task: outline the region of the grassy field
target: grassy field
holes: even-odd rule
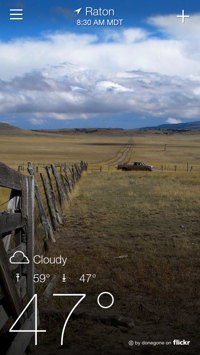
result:
[[[27,163],[27,161],[37,164],[46,164],[56,162],[71,164],[75,162],[80,162],[81,159],[92,163],[93,162],[103,161],[113,156],[127,143],[128,139],[123,137],[116,138],[100,137],[71,136],[67,137],[63,135],[53,135],[49,134],[43,135],[36,135],[24,137],[23,136],[5,137],[0,136],[0,140],[1,162],[5,163],[14,168],[23,163]]]
[[[200,206],[199,191],[199,174],[175,173],[133,173],[115,172],[111,173],[89,173],[84,175],[74,195],[71,205],[67,207],[67,216],[64,227],[57,234],[57,249],[54,244],[48,255],[57,250],[57,255],[63,250],[64,255],[68,257],[67,266],[65,270],[68,282],[64,285],[60,282],[56,287],[56,293],[87,293],[87,297],[84,303],[79,306],[79,311],[104,314],[122,314],[134,320],[135,327],[131,329],[112,327],[88,320],[76,320],[72,322],[65,337],[65,342],[71,354],[76,354],[76,343],[81,344],[79,350],[86,354],[88,348],[103,354],[106,349],[113,349],[113,353],[129,354],[130,348],[128,341],[132,339],[140,341],[171,341],[175,339],[182,339],[191,340],[192,346],[185,352],[184,348],[179,347],[179,354],[194,354],[200,348],[198,343],[200,304],[199,271],[200,265],[199,214]],[[104,291],[111,292],[115,298],[115,304],[108,310],[100,309],[96,302],[97,295]],[[144,347],[148,354],[177,354],[177,349],[172,346],[166,347],[151,347]],[[55,334],[53,339],[43,338],[41,344],[50,340],[53,347],[60,334],[59,322],[48,327],[51,334],[53,326]],[[51,307],[65,309],[72,304],[63,298],[57,305],[57,300],[53,300]],[[79,279],[83,273],[95,274],[96,278],[87,283],[82,283]],[[52,273],[62,276],[62,269],[52,267]],[[142,349],[134,349],[134,353],[141,353]],[[44,327],[48,324],[44,321]]]
[[[71,136],[52,134],[34,134],[27,136],[0,136],[0,140],[1,162],[8,164],[9,166],[16,167],[21,164],[31,160],[34,164],[45,164],[55,162],[66,162],[69,164],[80,161],[82,159],[90,163],[103,163],[113,161],[115,157],[124,147],[127,143],[131,141],[133,146],[131,160],[145,161],[159,167],[162,164],[186,164],[188,162],[192,165],[200,165],[199,140],[199,136],[198,132],[191,134],[173,134],[169,135],[159,134],[148,133],[136,134],[130,137],[124,136],[120,137],[89,135],[77,135]]]
[[[200,192],[200,173],[199,134],[176,135],[144,134],[131,137],[99,137],[46,135],[26,137],[12,137],[12,145],[7,137],[0,137],[2,162],[13,166],[30,161],[36,164],[41,163],[62,162],[73,163],[82,159],[89,162],[89,169],[82,177],[74,191],[70,203],[66,204],[66,216],[64,224],[56,234],[57,243],[51,243],[49,252],[44,252],[39,232],[36,236],[36,253],[51,257],[62,255],[68,258],[66,267],[52,265],[48,267],[41,264],[37,268],[39,272],[60,276],[54,292],[58,293],[86,293],[87,297],[78,307],[79,311],[103,315],[121,314],[134,320],[135,327],[113,326],[82,317],[70,321],[64,338],[65,349],[59,347],[61,330],[64,323],[64,314],[61,318],[41,316],[41,329],[47,329],[47,334],[39,334],[38,355],[47,354],[67,355],[92,354],[114,354],[118,355],[134,353],[139,354],[184,354],[193,355],[199,353],[200,309],[200,262],[199,255],[200,249],[199,230]],[[144,161],[155,166],[154,172],[122,172],[115,169],[115,162],[122,157],[122,161],[133,160]],[[128,341],[173,341],[173,339],[190,340],[191,346],[129,346]],[[41,298],[38,306],[65,310],[72,307],[72,300],[53,297],[47,300]],[[108,309],[100,308],[97,304],[97,296],[104,291],[112,293],[115,299],[114,305]],[[79,280],[82,274],[89,274],[97,275],[89,281],[84,283]],[[128,142],[132,137],[132,147],[123,158]],[[42,283],[37,289],[40,296],[47,285]],[[1,192],[1,202],[5,201],[7,194]],[[187,162],[193,167],[192,171],[186,171]],[[67,276],[67,283],[61,281],[63,273]],[[110,302],[109,297],[101,302],[106,304]],[[102,166],[102,172],[96,170]],[[164,165],[164,172],[159,168]],[[173,170],[177,164],[177,172]]]

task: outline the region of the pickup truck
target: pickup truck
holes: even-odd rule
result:
[[[119,164],[117,168],[118,170],[122,169],[120,170],[127,171],[137,170],[146,171],[151,171],[153,170],[153,166],[152,165],[148,165],[143,162],[133,162],[133,164],[123,163],[124,164]]]

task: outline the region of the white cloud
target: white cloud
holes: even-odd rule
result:
[[[29,114],[31,124],[44,124],[43,120],[47,117],[58,119],[71,119],[79,117],[86,118],[92,116],[112,113],[131,112],[142,116],[169,117],[168,120],[178,120],[170,117],[199,118],[200,96],[200,35],[200,14],[196,14],[183,24],[175,15],[165,16],[156,16],[148,19],[148,23],[153,26],[151,32],[140,28],[118,29],[113,31],[105,30],[98,35],[69,33],[44,33],[39,39],[22,38],[5,43],[0,41],[0,113]],[[162,38],[156,35],[158,30],[164,34]]]
[[[120,85],[116,82],[109,81],[104,80],[97,82],[96,88],[101,91],[105,91],[104,92],[108,90],[112,90],[116,92],[133,92],[136,91],[132,88],[128,88],[127,86]]]
[[[171,118],[169,117],[166,121],[166,123],[172,124],[176,124],[181,123],[183,122],[179,119]]]
[[[43,73],[33,72],[29,75],[22,77],[15,77],[12,81],[5,83],[0,96],[0,113],[4,114],[7,113],[30,114],[32,124],[38,124],[34,117],[42,119],[47,117],[51,117],[57,119],[71,119],[77,117],[90,117],[95,115],[99,115],[112,113],[133,112],[141,115],[168,116],[196,117],[199,113],[200,99],[199,94],[194,92],[199,86],[199,80],[197,83],[193,80],[139,71],[131,71],[122,73],[118,76],[108,78],[99,74],[98,72],[80,69],[76,67],[72,70],[68,71],[68,65],[66,65],[65,72],[62,64],[60,74],[57,66],[55,78],[54,67]]]
[[[140,41],[147,39],[149,37],[148,32],[142,29],[138,28],[126,28],[121,31],[117,30],[110,30],[108,29],[103,32],[104,37],[103,38],[103,42],[114,42],[126,44],[134,43]]]
[[[38,125],[43,125],[46,121],[43,119],[31,118],[27,120],[32,124],[37,126]]]
[[[176,75],[184,77],[190,75],[195,75],[200,74],[199,64],[200,46],[200,40],[199,36],[200,26],[200,15],[198,14],[191,18],[183,25],[175,16],[159,16],[148,19],[149,23],[165,34],[164,38],[156,37],[156,31],[153,37],[153,31],[149,32],[146,30],[139,28],[120,29],[112,31],[110,29],[102,31],[98,36],[93,34],[59,33],[44,33],[42,37],[38,39],[23,38],[14,40],[7,43],[0,42],[0,59],[1,63],[0,74],[0,79],[8,79],[17,75],[22,75],[33,70],[38,70],[40,71],[50,65],[56,66],[63,62],[68,62],[86,69],[98,70],[101,74],[108,75],[116,75],[117,72],[128,70],[154,71],[164,75]]]

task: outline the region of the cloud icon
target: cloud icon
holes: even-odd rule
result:
[[[29,264],[30,262],[30,261],[26,255],[25,256],[24,252],[20,251],[16,251],[9,259],[10,263],[13,264]],[[20,261],[15,261],[18,260]],[[24,259],[26,260],[23,260]]]

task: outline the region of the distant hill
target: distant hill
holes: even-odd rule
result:
[[[145,127],[138,129],[108,128],[73,128],[51,129],[31,130],[27,130],[10,125],[6,123],[0,122],[0,136],[16,136],[39,135],[50,134],[50,135],[54,134],[61,135],[59,134],[66,135],[85,135],[104,136],[113,137],[134,136],[146,134],[169,134],[187,132],[190,134],[190,130],[193,134],[200,132],[200,121],[194,121],[196,122],[191,122],[175,124],[164,124],[156,126]]]
[[[42,133],[46,133],[68,135],[89,135],[108,136],[129,136],[135,132],[135,130],[133,129],[112,128],[111,128],[64,128],[60,129],[51,129],[33,130],[33,131]]]
[[[74,135],[88,135],[101,136],[116,137],[131,136],[135,136],[144,134],[165,134],[182,133],[186,133],[190,131],[194,132],[194,133],[200,130],[200,120],[195,122],[184,123],[176,124],[166,124],[155,126],[132,129],[114,128],[70,128],[50,129],[32,130],[32,131],[45,134],[51,134]]]
[[[148,127],[144,127],[147,129],[162,129],[179,130],[200,130],[200,121],[193,121],[195,122],[190,122],[174,124],[164,124],[156,126]]]
[[[6,123],[0,122],[0,136],[4,135],[4,136],[8,135],[12,136],[17,135],[33,135],[33,132],[10,125]]]
[[[67,135],[67,136],[74,135],[88,135],[110,137],[125,137],[136,136],[146,134],[144,135],[150,134],[148,135],[157,134],[164,134],[185,133],[194,133],[192,134],[198,133],[198,129],[200,132],[200,121],[196,122],[177,124],[165,124],[157,126],[132,129],[114,128],[69,128],[51,129],[31,130],[35,132],[42,134],[46,134]]]

